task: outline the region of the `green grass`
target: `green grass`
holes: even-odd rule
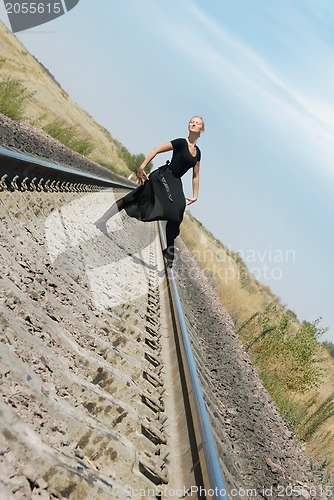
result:
[[[311,407],[314,402],[314,398],[310,398],[310,400],[306,402],[297,402],[290,396],[288,392],[282,389],[279,379],[276,375],[263,370],[259,374],[264,386],[273,398],[285,422],[291,431],[295,431],[305,418],[307,410]]]
[[[91,141],[81,136],[76,127],[70,126],[64,121],[60,119],[56,119],[51,122],[43,127],[44,131],[57,140],[74,151],[75,151],[85,156],[87,156],[91,153],[94,148],[94,146]]]
[[[120,142],[116,141],[115,142],[117,148],[117,152],[119,157],[124,160],[127,166],[131,171],[135,173],[137,172],[139,167],[146,157],[141,153],[137,155],[131,154],[126,147],[121,144]],[[150,161],[145,170],[146,170],[147,175],[151,171],[152,167],[152,161],[151,163]]]
[[[321,405],[315,409],[311,415],[306,418],[298,433],[299,437],[304,441],[308,441],[323,424],[330,418],[334,415],[334,392],[329,395]]]
[[[28,99],[30,99],[33,94],[26,89],[20,80],[16,79],[8,78],[0,81],[0,112],[4,114],[8,117],[14,120],[22,120],[24,117],[24,106]]]

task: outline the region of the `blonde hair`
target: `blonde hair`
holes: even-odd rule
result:
[[[205,130],[205,124],[204,120],[201,116],[197,115],[195,115],[189,120],[189,124],[194,118],[199,118],[202,122],[202,132],[206,131]]]

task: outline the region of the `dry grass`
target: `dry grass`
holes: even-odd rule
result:
[[[326,458],[329,463],[329,467],[333,472],[334,468],[334,407],[333,409],[333,415],[329,416],[326,420],[319,419],[319,426],[315,429],[314,433],[306,443],[306,447],[308,455],[313,457],[318,462],[323,462]],[[312,392],[310,396],[314,398],[314,402],[307,414],[310,419],[317,411],[320,406],[334,394],[334,367],[333,358],[325,350],[322,354],[322,359],[321,364],[324,370],[324,378],[323,382],[316,390]],[[303,423],[298,431],[299,434],[303,434],[307,429],[306,423]],[[307,424],[312,425],[312,419]]]
[[[181,237],[191,251],[193,255],[200,264],[233,320],[237,330],[255,313],[262,310],[275,299],[274,295],[267,288],[260,285],[248,272],[245,277],[245,269],[240,262],[237,262],[229,250],[225,248],[222,243],[214,239],[214,237],[205,231],[201,225],[186,212],[184,221],[181,227]]]
[[[334,393],[334,360],[320,343],[317,354],[318,364],[322,371],[322,375],[318,387],[310,389],[303,393],[293,392],[277,384],[277,380],[289,379],[293,375],[294,365],[287,359],[275,359],[262,353],[260,365],[256,347],[249,352],[254,365],[267,388],[276,402],[287,422],[292,426],[297,436],[302,440],[303,436],[308,436],[305,445],[308,456],[316,463],[322,463],[326,459],[326,471],[332,474],[334,461],[334,403],[332,416],[330,412],[332,403],[324,404]],[[284,309],[279,300],[268,288],[262,285],[252,276],[246,272],[244,265],[238,255],[231,252],[227,249],[209,233],[187,212],[181,228],[181,237],[203,269],[234,322],[237,331],[240,330],[240,338],[245,347],[252,337],[247,337],[247,328],[242,328],[248,321],[253,322],[257,314],[263,312],[271,303],[284,315]],[[292,326],[294,331],[298,330],[301,326],[297,318],[293,319]],[[271,365],[266,368],[265,363],[266,357]],[[274,372],[276,377],[271,377]]]
[[[20,80],[29,93],[33,94],[25,106],[25,119],[37,127],[41,128],[57,119],[64,121],[70,127],[75,127],[78,134],[93,144],[94,148],[88,157],[95,161],[101,160],[106,165],[112,165],[115,172],[121,175],[127,176],[131,173],[124,161],[118,156],[116,144],[110,134],[95,122],[92,117],[71,100],[65,91],[51,78],[49,74],[27,51],[15,36],[4,25],[0,20],[0,61],[1,79],[12,78]]]

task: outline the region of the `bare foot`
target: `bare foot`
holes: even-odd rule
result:
[[[108,232],[107,230],[106,223],[102,221],[98,220],[95,222],[94,223],[95,227],[105,235],[108,236]]]

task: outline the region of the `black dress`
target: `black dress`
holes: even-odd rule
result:
[[[187,140],[183,138],[179,138],[171,141],[173,148],[173,153],[171,161],[151,173],[144,184],[124,197],[124,208],[128,215],[142,221],[167,220],[179,226],[183,219],[186,202],[182,186],[181,177],[201,159],[201,154],[200,150],[196,145],[196,157],[192,156],[189,150]]]

